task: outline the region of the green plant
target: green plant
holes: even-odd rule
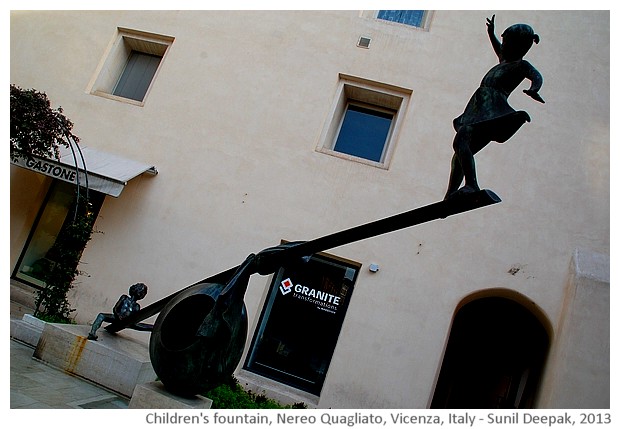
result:
[[[72,320],[68,320],[64,317],[50,316],[39,314],[41,315],[35,316],[39,319],[45,322],[50,323],[61,323],[65,324],[70,323],[70,324],[74,324],[76,323]]]
[[[41,278],[45,284],[44,288],[37,291],[35,316],[48,321],[61,322],[69,322],[71,310],[67,297],[68,291],[72,288],[75,277],[80,273],[77,267],[83,250],[93,233],[94,215],[88,200],[83,193],[76,192],[77,197],[61,232],[46,256]],[[11,83],[10,88],[10,154],[12,162],[22,158],[31,158],[35,156],[60,159],[59,150],[61,146],[78,145],[79,138],[72,133],[73,123],[63,115],[63,108],[52,109],[50,101],[45,93],[32,89],[25,90]]]
[[[296,408],[306,408],[305,404],[301,403],[297,403],[292,406],[285,406],[274,400],[268,398],[262,394],[256,394],[250,391],[244,390],[235,377],[231,376],[225,382],[205,393],[205,396],[213,401],[212,408],[215,409],[273,409]]]

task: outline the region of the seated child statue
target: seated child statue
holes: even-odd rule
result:
[[[143,283],[136,283],[129,288],[129,296],[123,294],[116,303],[113,309],[113,313],[99,313],[99,314],[93,323],[90,333],[88,335],[88,340],[97,340],[96,332],[104,321],[110,323],[124,319],[140,310],[140,305],[136,302],[145,297],[147,293],[147,286]],[[143,323],[138,323],[128,326],[128,328],[143,331],[151,331],[154,325]]]

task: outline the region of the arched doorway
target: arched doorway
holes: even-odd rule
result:
[[[549,335],[540,320],[528,309],[513,299],[494,296],[478,298],[465,304],[456,312],[441,370],[430,408],[532,408],[538,388],[540,378],[549,346]]]

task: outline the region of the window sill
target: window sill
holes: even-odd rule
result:
[[[251,372],[242,368],[235,376],[241,385],[245,388],[259,394],[265,394],[268,398],[273,399],[285,405],[292,405],[296,403],[302,402],[310,408],[314,408],[318,407],[320,397],[298,389],[293,388],[289,386]]]
[[[355,162],[377,168],[385,170],[389,170],[389,165],[386,163],[378,162],[362,158],[344,153],[325,148],[324,147],[320,147],[315,150],[320,153],[333,156],[342,159]]]
[[[145,105],[144,101],[139,101],[131,99],[110,94],[102,91],[97,90],[92,92],[90,94],[113,100],[137,106],[142,107]]]

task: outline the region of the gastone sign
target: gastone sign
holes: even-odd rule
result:
[[[19,157],[16,161],[10,161],[14,164],[36,172],[38,172],[54,178],[75,184],[77,181],[77,171],[74,167],[70,167],[48,160],[44,160],[36,157],[30,158]]]

